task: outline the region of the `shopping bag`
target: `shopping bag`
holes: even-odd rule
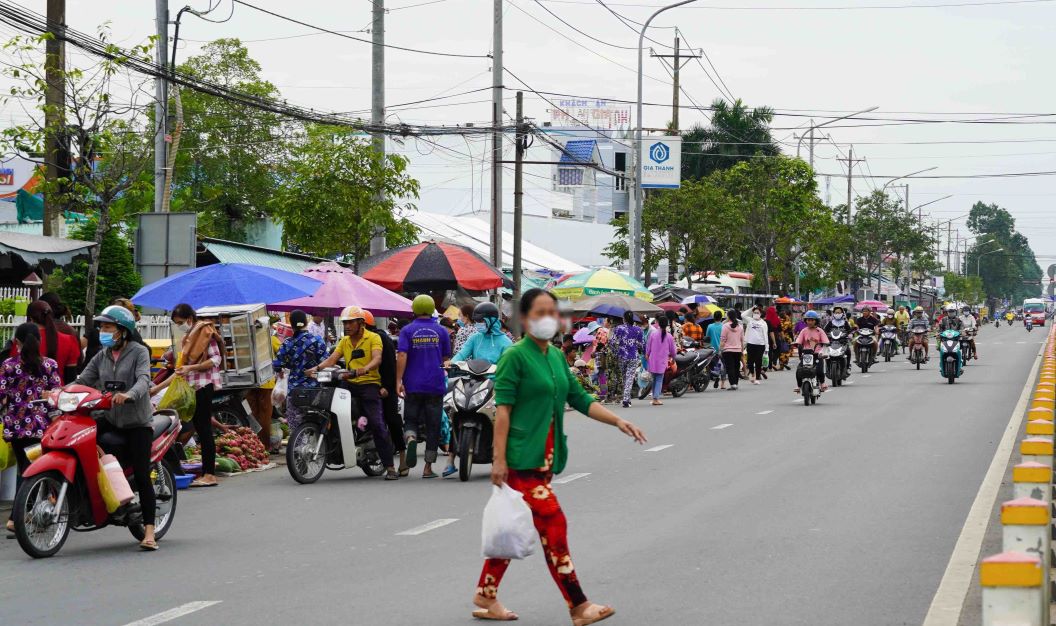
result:
[[[764,352],[762,360],[762,364],[764,369],[769,369],[770,365],[769,359],[769,355],[765,352]]]
[[[166,390],[158,406],[159,410],[170,409],[176,411],[182,422],[190,422],[194,415],[196,402],[195,391],[183,377],[176,375]]]
[[[278,379],[272,391],[271,401],[274,406],[284,407],[285,405],[288,392],[288,381],[287,376],[283,376]]]
[[[105,504],[108,513],[113,513],[123,505],[132,501],[134,495],[121,467],[115,456],[105,455],[100,458],[100,470],[97,478],[100,490],[100,494]]]
[[[16,464],[16,460],[13,449],[10,443],[0,438],[0,472]]]
[[[533,523],[531,511],[524,499],[523,494],[513,489],[507,484],[492,487],[492,494],[484,510],[482,528],[482,553],[485,558],[510,559],[524,559],[534,553],[537,534]]]

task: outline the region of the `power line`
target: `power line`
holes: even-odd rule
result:
[[[984,0],[979,2],[944,2],[928,4],[887,4],[826,6],[822,5],[804,6],[789,6],[775,5],[763,6],[717,5],[694,5],[683,7],[683,9],[708,10],[752,11],[839,11],[872,10],[922,9],[939,8],[964,8],[988,6],[1023,5],[1049,3],[1055,0]],[[653,9],[662,8],[664,4],[654,4],[623,2],[609,2],[613,6]],[[589,0],[544,0],[556,4],[590,4]]]
[[[540,0],[534,0],[541,8],[563,24],[578,33],[592,40],[607,46],[623,50],[637,50],[637,46],[624,46],[605,41],[589,34],[572,25],[545,6]]]

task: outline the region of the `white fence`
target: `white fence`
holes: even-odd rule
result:
[[[166,316],[143,316],[137,324],[137,328],[144,339],[171,339],[170,319]],[[0,316],[0,340],[5,342],[12,337],[15,328],[28,320],[25,316]],[[79,316],[68,322],[83,335],[84,325],[84,316]]]
[[[29,288],[25,287],[0,287],[0,300],[18,297],[21,297],[29,300],[31,292]]]

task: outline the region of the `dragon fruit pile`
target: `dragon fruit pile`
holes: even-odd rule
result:
[[[237,464],[242,471],[266,465],[270,462],[269,455],[260,439],[248,427],[240,427],[223,433],[216,437],[217,455],[226,457]]]

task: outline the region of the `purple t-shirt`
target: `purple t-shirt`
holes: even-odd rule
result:
[[[446,392],[445,373],[442,367],[444,358],[451,355],[450,337],[448,331],[432,318],[417,318],[400,331],[397,348],[398,352],[406,353],[406,365],[403,377],[403,384],[408,393],[442,395]]]

